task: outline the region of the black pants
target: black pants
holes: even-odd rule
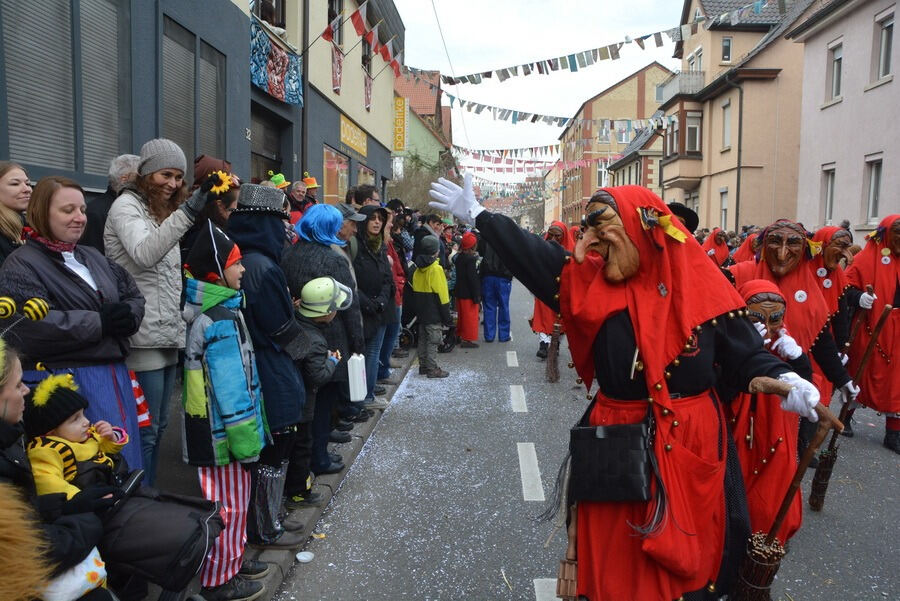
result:
[[[264,447],[260,454],[259,463],[271,466],[276,468],[281,466],[283,461],[289,459],[298,434],[298,427],[296,425],[271,433],[273,443]]]
[[[306,496],[309,488],[310,467],[312,458],[313,440],[312,429],[313,424],[311,420],[310,422],[298,424],[296,438],[290,454],[285,489],[285,496],[289,498],[295,495]]]
[[[317,391],[313,420],[311,426],[311,453],[310,468],[314,473],[326,469],[331,463],[328,453],[327,445],[332,426],[332,410],[336,405],[340,397],[340,382],[328,382]]]

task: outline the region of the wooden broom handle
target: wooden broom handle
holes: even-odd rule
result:
[[[770,377],[760,376],[752,379],[749,386],[749,392],[756,393],[773,394],[785,397],[789,395],[793,387],[787,383]],[[824,421],[839,432],[843,430],[843,424],[825,405],[820,402],[814,408],[819,418],[820,422]]]
[[[567,533],[568,543],[566,553],[566,559],[573,561],[577,560],[577,504],[570,505],[569,514],[569,523],[567,529]]]

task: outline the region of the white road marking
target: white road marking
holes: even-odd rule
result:
[[[507,363],[508,367],[518,367],[517,352],[515,351],[507,351],[506,353],[507,359]]]
[[[523,498],[526,501],[538,501],[543,502],[545,499],[535,447],[533,443],[517,443],[517,447],[522,484]]]
[[[512,409],[514,412],[521,413],[528,411],[525,398],[524,387],[521,385],[510,385],[510,400]]]
[[[540,579],[534,579],[534,588],[536,601],[555,601],[557,598],[556,594],[557,578],[542,578]]]

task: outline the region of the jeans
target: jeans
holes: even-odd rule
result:
[[[177,370],[177,363],[157,370],[135,372],[147,402],[151,420],[151,425],[140,429],[142,456],[145,473],[143,483],[148,486],[154,486],[160,443],[168,422],[169,405],[175,382]]]
[[[390,377],[390,358],[398,339],[401,328],[400,322],[402,311],[402,305],[396,308],[396,322],[392,323],[386,324],[384,338],[381,348],[379,359],[379,366],[377,372],[378,379],[385,379]]]
[[[378,326],[372,337],[366,340],[365,361],[367,385],[367,389],[366,400],[374,400],[374,388],[377,377],[379,362],[379,358],[385,333],[386,327],[384,324]]]
[[[484,340],[493,341],[496,334],[500,342],[510,341],[510,324],[509,301],[512,280],[496,276],[485,276],[482,280],[482,299],[484,314]]]

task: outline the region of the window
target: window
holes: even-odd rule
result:
[[[882,169],[882,159],[868,161],[866,170],[867,174],[866,180],[867,184],[867,205],[866,214],[868,223],[878,223],[878,218]]]
[[[343,16],[343,0],[328,0],[327,19],[327,24],[332,24],[339,15]],[[340,21],[333,25],[333,42],[340,46],[343,44],[343,29]]]
[[[617,142],[620,144],[626,144],[630,141],[631,127],[630,122],[624,121],[618,123],[616,131],[617,135]]]
[[[598,129],[598,142],[608,144],[610,141],[610,129],[604,126],[600,126]]]
[[[894,19],[892,14],[877,23],[877,53],[876,58],[877,62],[876,67],[875,80],[888,76],[891,72],[892,39]]]
[[[832,225],[833,212],[835,177],[835,169],[833,168],[823,170],[822,193],[822,204],[824,208],[824,221],[825,225]]]
[[[663,102],[664,94],[664,87],[661,83],[655,86],[655,101],[660,104]]]
[[[0,107],[0,119],[8,128],[10,158],[21,163],[57,170],[107,175],[110,159],[122,152],[131,150],[130,19],[128,4],[111,0],[58,0],[36,4],[7,0],[0,0],[1,71],[5,72],[6,104]],[[35,92],[36,73],[47,85],[41,86],[40,94]]]
[[[721,211],[720,227],[723,231],[728,229],[728,193],[727,189],[720,189],[720,213]]]
[[[696,66],[696,71],[701,72],[703,71],[702,60],[702,48],[698,48],[695,52]]]
[[[722,50],[721,61],[726,63],[731,62],[732,48],[732,37],[722,37]]]
[[[362,67],[366,73],[371,74],[371,68],[372,50],[371,46],[367,40],[362,39],[361,44],[362,45],[361,52],[361,63]]]
[[[830,95],[827,99],[838,99],[841,95],[842,58],[842,44],[838,44],[829,50],[829,59],[830,67],[828,73],[828,90]]]
[[[701,113],[695,112],[688,112],[686,122],[686,152],[701,152]]]
[[[372,170],[362,165],[357,165],[357,186],[366,184],[375,186],[375,172]]]
[[[326,203],[334,205],[339,202],[344,202],[346,193],[349,186],[349,164],[350,162],[348,157],[325,145],[324,150],[324,159],[323,198]]]
[[[404,157],[400,156],[393,156],[392,159],[392,166],[393,178],[396,180],[403,179],[404,173]]]
[[[251,0],[251,11],[253,15],[275,27],[285,28],[285,0]]]
[[[696,64],[695,57],[692,55],[688,57],[688,71],[691,72],[695,71],[695,66]]]
[[[731,145],[731,114],[730,101],[726,101],[722,106],[722,149],[728,149]]]
[[[187,158],[202,155],[225,156],[225,56],[167,17],[164,23],[162,62],[162,136],[171,139],[181,147]],[[192,179],[192,165],[188,164],[186,179]]]

